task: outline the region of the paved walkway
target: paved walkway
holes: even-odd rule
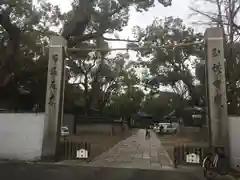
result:
[[[161,169],[165,168],[170,169],[173,167],[173,164],[167,153],[164,149],[160,141],[155,133],[151,132],[151,136],[149,140],[145,140],[145,130],[140,130],[130,137],[120,142],[113,147],[108,151],[104,153],[98,157],[92,162],[88,163],[87,166],[108,167],[130,168],[149,169]]]

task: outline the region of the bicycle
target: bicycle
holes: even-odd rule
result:
[[[218,147],[216,147],[215,152],[214,154],[208,154],[204,159],[202,165],[204,169],[204,175],[208,180],[212,180],[213,179],[219,175],[227,175],[229,172],[228,158],[227,157],[222,149]]]

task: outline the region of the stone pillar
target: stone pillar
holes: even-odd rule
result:
[[[44,131],[44,135],[42,153],[43,159],[49,158],[51,159],[56,157],[57,147],[60,137],[61,124],[63,115],[63,104],[64,98],[63,100],[64,84],[64,76],[65,72],[64,53],[66,45],[66,42],[64,38],[60,36],[52,36],[50,40],[49,54],[48,73],[47,86],[46,99],[45,108]]]
[[[206,65],[207,77],[208,99],[209,123],[211,134],[211,142],[213,147],[224,147],[227,154],[228,150],[228,121],[226,97],[226,89],[225,74],[224,57],[223,34],[223,30],[220,28],[210,28],[205,31],[206,50],[207,58]]]
[[[65,67],[66,65],[65,60],[63,60],[62,71],[62,83],[61,92],[62,96],[61,96],[62,98],[60,99],[61,103],[61,109],[62,107],[61,112],[61,125],[64,125],[64,101],[65,95],[64,97],[65,93],[65,89],[66,77],[66,72],[67,72]],[[63,54],[65,57],[65,51],[64,49],[64,54]]]

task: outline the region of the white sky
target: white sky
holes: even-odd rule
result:
[[[168,7],[164,7],[159,3],[155,0],[155,2],[157,2],[155,7],[150,9],[148,12],[139,13],[137,12],[132,8],[130,14],[130,18],[128,24],[128,26],[124,28],[124,30],[118,34],[122,39],[133,39],[132,36],[132,28],[137,25],[141,26],[143,28],[151,24],[156,17],[159,18],[163,18],[169,16],[178,17],[184,20],[184,23],[187,25],[192,26],[191,21],[193,21],[193,18],[189,18],[191,11],[189,10],[189,6],[192,5],[193,0],[172,0],[172,6]],[[53,4],[59,5],[60,9],[65,12],[70,10],[71,8],[71,4],[72,0],[47,0],[49,1]],[[113,48],[121,48],[126,46],[126,43],[122,42],[111,42],[110,45]],[[196,27],[193,28],[197,31],[202,31],[202,28]],[[38,0],[34,0],[32,1],[36,1]],[[111,53],[114,54],[116,53]]]
[[[172,6],[167,8],[162,6],[162,5],[158,3],[157,2],[155,7],[150,9],[148,12],[139,13],[132,9],[130,15],[130,19],[127,27],[125,27],[123,31],[120,33],[120,37],[129,38],[131,37],[131,33],[132,27],[136,25],[140,25],[141,27],[145,27],[153,22],[153,21],[156,17],[161,18],[163,18],[169,16],[178,17],[184,20],[184,23],[187,24],[191,25],[190,18],[189,20],[189,15],[191,12],[188,7],[191,5],[191,0],[173,0]],[[71,5],[72,0],[49,0],[52,4],[56,4],[59,5],[62,11],[68,11],[71,9]]]
[[[158,3],[157,2],[155,7],[150,9],[148,12],[139,13],[134,10],[133,8],[131,9],[129,22],[127,27],[125,27],[123,31],[119,33],[120,38],[125,39],[133,39],[132,36],[132,28],[137,25],[141,26],[143,28],[151,24],[156,17],[161,18],[163,18],[169,16],[178,17],[182,19],[183,19],[185,24],[191,26],[191,21],[189,21],[193,19],[189,19],[189,15],[191,14],[191,10],[190,12],[189,7],[191,4],[192,0],[173,0],[172,5],[173,6],[167,7],[168,8],[162,6],[162,5]],[[72,0],[47,0],[49,1],[53,4],[59,5],[62,11],[69,11],[71,8],[71,4]],[[126,43],[122,42],[113,42],[109,45],[113,48],[118,48],[125,47]],[[199,28],[195,27],[195,30],[199,31],[202,29],[198,29]]]
[[[153,22],[153,21],[156,17],[161,18],[163,18],[169,16],[178,17],[182,19],[183,19],[185,24],[191,26],[191,22],[193,19],[188,17],[191,13],[190,9],[189,11],[189,6],[193,4],[196,1],[190,0],[172,0],[172,6],[168,7],[164,7],[155,0],[155,2],[157,2],[155,7],[150,9],[148,12],[139,13],[134,10],[133,8],[131,9],[129,22],[127,27],[125,27],[123,31],[119,33],[120,38],[127,39],[127,38],[131,39],[132,35],[132,28],[137,25],[138,25],[144,28],[145,27]],[[74,0],[46,0],[51,2],[52,4],[59,5],[62,11],[66,12],[70,10],[71,8],[71,2]],[[122,47],[126,46],[124,42],[114,42],[110,44],[112,48]],[[193,28],[197,31],[202,31],[202,28],[196,27]],[[39,0],[34,0],[32,1],[36,2]]]

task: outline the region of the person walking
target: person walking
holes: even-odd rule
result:
[[[150,137],[150,132],[148,128],[147,126],[145,134],[145,139],[149,139]]]
[[[160,133],[163,133],[163,130],[164,128],[161,124],[160,129]]]

